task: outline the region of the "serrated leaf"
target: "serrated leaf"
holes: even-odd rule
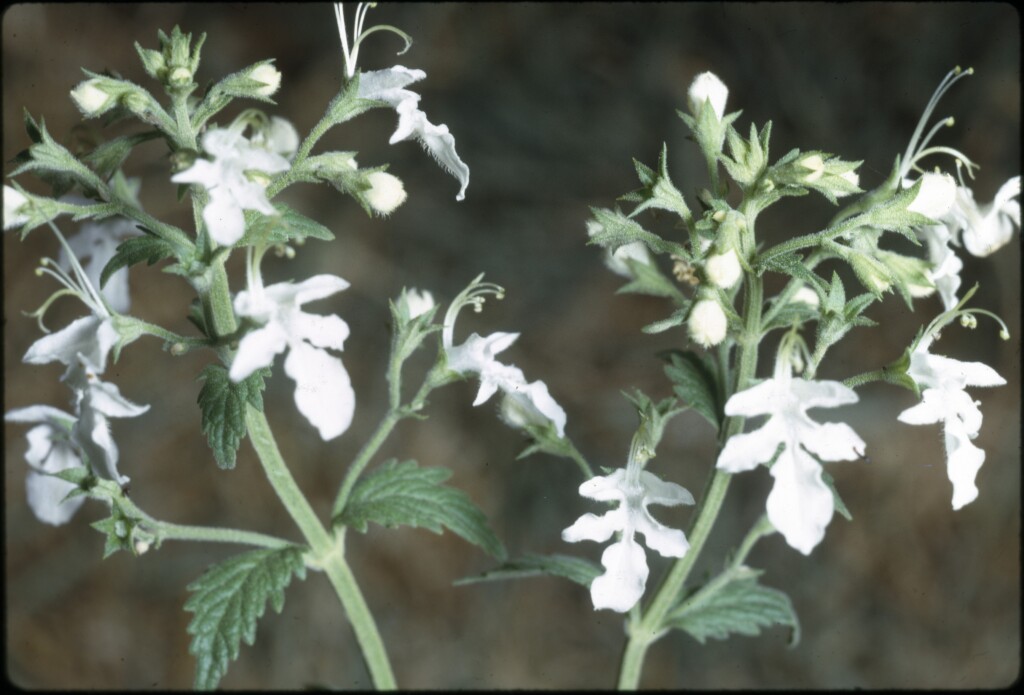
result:
[[[83,157],[83,161],[90,165],[102,179],[107,180],[122,165],[136,145],[161,136],[160,131],[150,131],[134,135],[117,137],[98,146],[89,153]]]
[[[593,580],[604,571],[600,566],[586,559],[558,554],[546,555],[527,554],[521,557],[506,561],[500,565],[479,575],[460,579],[452,583],[457,586],[489,581],[494,581],[542,576],[558,576],[569,580],[588,588]]]
[[[197,378],[204,382],[197,400],[201,409],[202,430],[206,435],[217,464],[222,469],[231,469],[235,466],[237,449],[247,433],[245,422],[245,408],[248,403],[261,412],[263,408],[262,391],[265,387],[264,378],[270,376],[270,370],[266,368],[259,369],[245,379],[237,383],[230,381],[227,369],[217,363],[206,366]]]
[[[302,243],[308,238],[330,241],[335,239],[334,234],[323,225],[303,215],[283,203],[273,203],[274,207],[278,210],[279,215],[265,215],[257,212],[251,213],[255,218],[238,244],[244,246],[259,242],[271,245],[293,242]]]
[[[101,271],[100,282],[101,289],[113,274],[122,268],[129,267],[143,261],[150,265],[169,257],[175,256],[174,248],[169,242],[150,234],[142,236],[132,237],[121,243],[117,248],[115,254]]]
[[[194,614],[187,630],[193,637],[189,650],[197,659],[194,687],[199,690],[213,690],[227,672],[230,661],[237,659],[241,640],[250,646],[255,642],[257,620],[263,615],[268,601],[279,614],[284,605],[284,590],[290,584],[293,574],[305,579],[305,566],[301,548],[290,547],[281,549],[257,550],[238,555],[210,569],[187,587],[192,594],[184,605],[185,610]]]
[[[618,289],[615,294],[631,293],[668,298],[673,298],[683,301],[683,296],[678,287],[674,284],[655,266],[633,258],[628,258],[624,260],[632,275],[632,280]]]
[[[673,389],[678,397],[708,420],[717,430],[720,426],[721,408],[717,395],[718,391],[714,368],[692,351],[672,351],[665,356],[670,363],[664,367],[666,375],[673,384]]]
[[[703,644],[708,639],[726,639],[732,634],[755,636],[764,628],[777,624],[792,627],[791,646],[795,646],[799,639],[799,623],[790,599],[784,592],[760,585],[757,581],[757,574],[747,568],[738,568],[737,578],[725,581],[715,580],[685,599],[665,620],[666,626],[684,630]]]
[[[334,523],[348,525],[365,534],[370,521],[389,528],[404,525],[424,528],[439,534],[444,527],[493,556],[503,560],[506,556],[504,547],[487,524],[486,517],[462,491],[440,484],[451,476],[451,471],[441,467],[420,468],[415,461],[399,462],[392,458],[363,478],[354,488],[344,508],[334,519]]]

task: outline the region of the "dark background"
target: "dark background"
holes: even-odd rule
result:
[[[957,63],[978,70],[944,98],[936,115],[957,118],[938,138],[983,165],[973,185],[978,201],[988,202],[1005,179],[1020,172],[1020,24],[1007,3],[707,4],[401,4],[371,9],[368,24],[393,23],[416,39],[411,51],[397,59],[398,38],[381,33],[364,43],[359,66],[367,71],[400,63],[428,72],[417,89],[431,121],[448,124],[473,174],[465,202],[454,202],[457,184],[412,143],[387,146],[395,114],[378,110],[327,134],[317,150],[358,149],[361,167],[389,162],[411,195],[391,219],[368,219],[353,201],[326,187],[292,187],[281,198],[337,233],[335,243],[310,242],[293,261],[267,259],[268,282],[331,272],[351,281],[351,289],[309,309],[344,316],[353,330],[343,355],[359,398],[354,424],[342,438],[325,445],[294,408],[291,383],[277,367],[268,388],[267,411],[284,454],[315,508],[325,517],[342,473],[386,408],[387,301],[404,286],[427,288],[447,302],[479,271],[508,289],[508,298],[460,319],[459,332],[522,331],[520,341],[502,357],[544,382],[569,415],[567,432],[596,466],[623,465],[636,415],[618,391],[638,385],[654,398],[670,393],[654,353],[686,342],[682,331],[647,337],[638,329],[670,311],[661,299],[614,295],[619,283],[584,240],[588,205],[608,206],[636,185],[631,156],[653,165],[666,141],[673,179],[689,199],[706,181],[701,157],[675,114],[694,75],[712,69],[730,87],[729,110],[743,109],[739,130],[773,119],[773,160],[794,146],[862,160],[861,185],[877,185],[904,148],[936,84]],[[868,443],[868,461],[829,465],[855,521],[834,518],[824,542],[807,558],[774,536],[758,545],[748,563],[767,570],[763,581],[789,591],[805,631],[801,645],[787,651],[783,629],[703,646],[677,632],[650,650],[641,686],[702,688],[1001,687],[1019,671],[1020,245],[1017,233],[1009,246],[988,259],[965,258],[964,287],[983,282],[975,303],[1005,317],[1013,338],[1003,343],[987,320],[974,333],[951,326],[936,351],[992,365],[1010,383],[1000,389],[974,389],[986,418],[977,444],[987,451],[978,501],[953,513],[940,427],[906,427],[895,416],[914,402],[910,393],[876,384],[860,389],[862,405],[817,416],[850,423]],[[5,427],[7,671],[14,683],[31,688],[182,688],[192,683],[184,586],[235,548],[168,543],[157,553],[101,559],[102,537],[87,526],[102,510],[90,503],[64,528],[40,525],[24,503],[24,426]],[[593,611],[585,589],[551,578],[452,588],[453,580],[489,568],[490,559],[452,535],[372,527],[367,535],[349,534],[349,557],[390,651],[399,684],[419,688],[597,688],[613,686],[623,637],[620,615]],[[343,61],[328,4],[184,5],[16,5],[3,18],[3,158],[8,161],[29,143],[20,122],[23,105],[66,144],[79,115],[67,95],[82,78],[79,68],[113,69],[153,90],[131,45],[157,48],[157,29],[209,34],[199,75],[202,83],[272,56],[284,76],[275,112],[307,133],[339,86]],[[134,501],[158,518],[185,523],[222,524],[299,537],[244,444],[235,471],[218,470],[199,430],[195,376],[211,356],[171,357],[144,338],[106,372],[128,398],[153,405],[145,417],[113,424]],[[381,453],[453,469],[452,480],[486,512],[511,552],[561,552],[599,559],[598,544],[565,545],[559,532],[592,506],[578,497],[575,466],[546,456],[515,461],[524,439],[494,417],[494,402],[472,409],[476,385],[468,382],[434,392],[427,422],[403,422]],[[337,600],[322,575],[292,585],[282,615],[269,614],[222,684],[225,688],[368,687],[369,681]],[[56,287],[32,274],[39,256],[57,253],[52,235],[38,230],[24,244],[4,235],[5,410],[37,403],[67,407],[60,366],[24,367],[19,360],[39,332],[22,311],[35,309]],[[940,308],[937,298],[919,302],[914,314],[891,296],[869,310],[881,327],[858,330],[828,356],[820,376],[842,379],[893,360]],[[699,493],[714,457],[712,431],[699,416],[687,412],[671,425],[651,470]],[[695,576],[714,569],[761,512],[771,480],[763,471],[738,476]],[[180,279],[143,267],[132,270],[133,312],[183,333],[189,289]],[[149,142],[129,162],[129,174],[143,177],[142,203],[150,213],[187,228],[191,215],[175,201],[162,146]],[[820,229],[830,214],[828,202],[812,197],[782,202],[758,220],[768,241]],[[63,300],[46,319],[56,329],[83,313],[81,305]],[[660,520],[681,528],[692,509],[654,510]],[[651,229],[671,235],[669,221],[644,219]],[[665,563],[650,553],[653,586]],[[216,119],[222,124],[247,105],[239,103]],[[19,178],[31,191],[47,192],[28,176]],[[766,349],[758,375],[770,373]],[[410,382],[427,362],[413,362]]]

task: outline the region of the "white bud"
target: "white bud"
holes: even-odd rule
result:
[[[299,135],[294,126],[287,119],[273,116],[265,134],[265,146],[271,151],[290,159],[296,152],[300,143]]]
[[[366,177],[372,187],[364,194],[370,206],[380,214],[385,216],[391,213],[405,201],[407,196],[401,180],[395,176],[384,172],[373,172]]]
[[[933,173],[929,172],[922,175],[920,188],[916,197],[907,209],[935,220],[939,219],[951,210],[955,202],[957,186],[953,177],[947,174]]]
[[[727,330],[727,320],[724,312],[718,302],[714,300],[705,299],[697,302],[691,310],[688,321],[690,338],[704,347],[716,345],[724,340]]]
[[[821,178],[825,170],[825,165],[821,155],[815,154],[803,158],[799,163],[802,167],[807,169],[811,172],[805,176],[803,180],[809,183],[816,181]]]
[[[28,216],[18,211],[29,201],[22,193],[10,186],[4,184],[3,191],[3,229],[5,230],[20,226],[28,221]]]
[[[281,73],[271,64],[267,63],[258,66],[249,73],[248,78],[262,83],[266,86],[257,89],[256,93],[261,96],[268,97],[275,93],[279,89],[281,81]]]
[[[729,288],[736,284],[742,274],[742,269],[735,250],[731,249],[725,253],[712,256],[705,261],[705,272],[709,281],[715,286],[723,288]]]
[[[802,302],[814,307],[818,307],[820,303],[817,293],[809,287],[804,286],[795,292],[790,301],[793,302]]]
[[[87,118],[97,116],[108,110],[113,104],[113,97],[98,87],[99,80],[93,78],[83,82],[69,93],[76,105]]]
[[[402,296],[406,311],[410,319],[414,319],[426,313],[435,306],[435,302],[430,291],[421,291],[414,289],[409,289]]]
[[[184,67],[177,67],[168,75],[168,84],[175,87],[184,87],[191,83],[193,76],[192,72],[188,69]]]
[[[688,103],[691,113],[697,117],[705,101],[709,100],[712,107],[720,122],[724,116],[728,93],[728,89],[717,76],[710,72],[706,72],[697,76],[690,85],[688,92]]]

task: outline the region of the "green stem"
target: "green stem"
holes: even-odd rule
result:
[[[859,226],[863,223],[865,215],[861,214],[855,217],[847,219],[822,231],[793,238],[768,249],[759,256],[756,262],[758,266],[763,267],[767,261],[790,252],[804,248],[820,246],[824,242],[835,238]]]
[[[247,405],[246,422],[250,438],[270,483],[308,542],[315,562],[322,566],[337,594],[350,621],[376,689],[395,690],[396,684],[384,646],[373,618],[360,592],[356,581],[343,556],[343,535],[339,534],[337,545],[317,517],[289,471],[277,447],[264,414]]]
[[[292,542],[261,533],[230,528],[175,524],[158,520],[141,509],[128,497],[122,495],[117,498],[117,503],[128,515],[141,519],[146,526],[146,530],[154,534],[157,543],[167,540],[189,540],[193,541],[235,543],[267,548],[280,548],[294,546]]]
[[[362,448],[347,470],[344,480],[335,500],[331,513],[332,519],[341,513],[345,506],[353,488],[359,477],[397,424],[403,417],[402,413],[394,409],[389,409],[377,428]]]
[[[700,504],[693,527],[688,534],[690,547],[686,554],[676,562],[658,589],[654,599],[641,619],[630,626],[628,639],[621,663],[618,684],[620,690],[635,690],[638,686],[644,659],[648,648],[666,632],[662,622],[676,601],[688,576],[700,554],[723,504],[732,475],[716,469]],[[743,333],[739,341],[739,362],[735,392],[743,391],[756,372],[758,349],[761,337],[763,290],[762,279],[749,272],[746,277],[745,310],[746,319]],[[742,430],[744,418],[729,417],[723,427],[720,446],[732,436]]]

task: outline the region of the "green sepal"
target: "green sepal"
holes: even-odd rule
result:
[[[686,410],[686,406],[680,404],[676,398],[668,397],[656,403],[636,388],[633,393],[622,392],[623,396],[633,404],[639,416],[640,422],[637,432],[640,446],[639,455],[646,459],[653,458],[668,421],[672,418]]]
[[[677,303],[686,301],[684,296],[673,282],[668,278],[654,265],[632,258],[626,258],[625,262],[632,275],[632,280],[615,291],[617,295],[630,293],[674,299]]]
[[[201,426],[220,469],[231,469],[235,467],[237,451],[241,442],[247,435],[245,420],[245,411],[248,404],[262,413],[263,407],[262,392],[265,387],[264,380],[272,374],[269,368],[260,368],[244,379],[237,383],[230,380],[228,370],[219,364],[211,364],[206,366],[197,378],[204,382],[197,399],[201,410]]]
[[[634,165],[642,187],[620,197],[620,200],[639,203],[627,217],[632,218],[641,212],[650,209],[661,209],[676,213],[685,221],[692,219],[692,214],[682,195],[671,181],[667,169],[667,145],[663,142],[657,172],[638,161],[634,158]]]
[[[91,527],[105,534],[104,559],[118,551],[124,550],[134,553],[133,532],[139,520],[127,515],[116,499],[111,499],[111,515],[105,519],[92,523]]]
[[[149,131],[133,135],[117,137],[98,146],[89,153],[83,157],[83,161],[90,166],[102,179],[107,180],[118,170],[130,154],[135,146],[144,142],[161,137],[160,131]]]
[[[690,255],[681,244],[666,240],[646,230],[636,222],[630,219],[619,211],[592,207],[591,210],[594,220],[601,225],[601,230],[596,233],[589,239],[588,244],[599,245],[613,253],[620,247],[629,243],[642,242],[655,254],[667,254],[690,260]]]
[[[679,308],[673,311],[672,315],[665,319],[653,322],[641,328],[641,331],[647,334],[654,334],[661,333],[675,327],[683,325],[687,319],[693,303],[689,300],[684,300]]]
[[[492,569],[475,576],[466,577],[456,580],[453,585],[460,586],[483,582],[546,576],[563,577],[588,589],[594,579],[602,574],[604,570],[598,565],[586,559],[558,554],[547,555],[527,554],[520,557],[509,560]]]
[[[835,511],[849,521],[853,520],[852,515],[847,507],[841,498],[835,485],[834,479],[823,467],[822,472],[822,480],[832,493]]]
[[[68,191],[76,183],[81,185],[88,197],[99,197],[95,193],[104,188],[102,181],[66,148],[55,141],[46,128],[44,119],[40,118],[38,125],[25,110],[26,125],[33,143],[26,153],[22,153],[16,158],[20,165],[7,176],[12,178],[28,171],[33,171],[54,188],[54,197],[59,197]]]
[[[667,362],[664,369],[666,375],[673,385],[673,390],[677,397],[704,417],[717,431],[721,426],[724,405],[721,401],[720,389],[717,383],[716,372],[713,360],[706,354],[702,355],[689,351],[671,350],[658,355]]]
[[[691,593],[669,612],[663,623],[664,627],[684,630],[703,645],[708,638],[724,640],[733,634],[757,636],[763,628],[778,624],[791,627],[790,648],[799,643],[800,631],[799,622],[791,601],[784,592],[758,584],[758,577],[764,572],[744,566],[740,566],[727,571],[704,586]]]
[[[277,549],[261,549],[240,554],[212,567],[186,588],[192,593],[183,608],[194,615],[186,631],[193,636],[188,651],[197,658],[194,686],[196,690],[214,690],[227,672],[230,662],[238,658],[241,641],[251,646],[255,643],[257,621],[263,616],[268,600],[278,614],[284,606],[284,592],[294,575],[305,580],[306,569],[301,548],[288,547]]]
[[[501,542],[487,524],[486,517],[464,492],[441,484],[452,475],[452,471],[441,467],[420,468],[415,461],[400,462],[390,459],[360,480],[355,486],[344,508],[332,520],[334,525],[345,525],[365,533],[370,522],[391,528],[404,525],[424,528],[439,535],[444,527],[502,561],[507,553]]]

